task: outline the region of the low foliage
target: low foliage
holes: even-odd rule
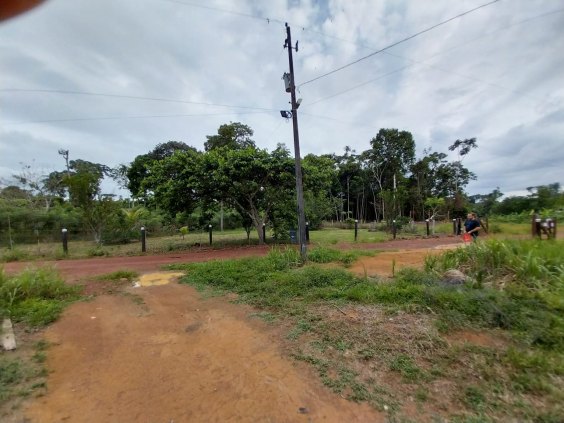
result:
[[[54,270],[47,268],[28,269],[15,276],[9,276],[0,271],[0,316],[6,316],[17,322],[24,322],[34,327],[47,325],[57,319],[65,306],[69,302],[78,298],[78,288],[67,285]]]

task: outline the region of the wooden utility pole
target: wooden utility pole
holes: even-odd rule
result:
[[[300,245],[300,254],[304,262],[307,258],[306,223],[305,218],[303,190],[301,159],[299,141],[298,123],[297,112],[298,105],[296,101],[294,72],[292,51],[294,47],[298,52],[298,42],[293,48],[292,46],[290,26],[286,23],[286,28],[287,36],[284,47],[288,49],[290,83],[291,105],[291,110],[293,126],[293,130],[295,161],[296,187],[297,197],[298,225],[298,241]]]

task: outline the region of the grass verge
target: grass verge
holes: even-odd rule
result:
[[[26,269],[15,276],[8,276],[0,269],[0,317],[9,317],[14,322],[22,322],[31,327],[42,327],[54,321],[58,318],[65,306],[79,297],[79,288],[67,285],[63,280],[53,269],[48,268]]]
[[[236,292],[240,300],[258,307],[268,314],[271,321],[291,321],[286,341],[291,345],[292,356],[313,366],[324,384],[341,395],[355,401],[366,401],[389,414],[390,419],[409,418],[413,402],[424,421],[445,418],[455,421],[528,421],[551,422],[564,421],[564,324],[562,302],[562,268],[557,258],[561,244],[503,243],[494,240],[428,260],[426,271],[403,270],[391,281],[355,277],[343,269],[328,269],[314,263],[301,267],[298,253],[292,249],[272,251],[267,257],[229,261],[186,264],[173,268],[188,270],[183,282],[218,292]],[[441,282],[442,270],[459,267],[470,277],[464,286],[448,286]],[[310,253],[316,262],[340,261],[341,253],[326,249]]]

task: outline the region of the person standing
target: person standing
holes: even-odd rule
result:
[[[464,222],[465,232],[471,235],[474,241],[476,240],[478,236],[478,232],[481,230],[481,226],[476,214],[472,212],[467,215],[467,220]]]

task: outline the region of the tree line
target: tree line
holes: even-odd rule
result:
[[[152,150],[114,168],[80,159],[68,160],[68,151],[64,168],[44,175],[27,164],[0,193],[0,233],[5,232],[7,217],[11,216],[10,225],[28,225],[31,219],[36,227],[58,229],[61,225],[87,229],[97,242],[125,242],[133,236],[140,225],[166,226],[174,229],[182,226],[203,227],[221,218],[223,224],[233,227],[244,227],[248,234],[254,229],[263,243],[263,225],[271,228],[276,238],[282,239],[288,237],[288,230],[297,226],[295,191],[294,161],[287,147],[281,143],[271,151],[257,147],[250,127],[239,122],[220,125],[215,135],[206,136],[203,152],[181,141],[170,141],[156,145]],[[306,219],[312,229],[319,227],[325,219],[347,224],[357,220],[364,222],[383,222],[388,225],[394,220],[400,224],[409,220],[438,219],[462,216],[471,208],[487,213],[495,212],[495,207],[504,207],[511,212],[529,207],[530,201],[509,208],[510,198],[499,203],[499,188],[486,196],[469,196],[465,191],[467,184],[477,176],[463,165],[466,156],[478,146],[475,138],[455,140],[449,148],[457,157],[449,161],[447,152],[424,150],[421,158],[416,158],[416,145],[411,132],[383,127],[369,142],[369,148],[359,153],[347,146],[342,154],[305,155],[302,162]],[[101,185],[103,178],[110,178],[130,192],[131,198],[123,200],[102,193]],[[559,186],[531,187],[531,197],[545,198],[555,191],[560,195]]]

